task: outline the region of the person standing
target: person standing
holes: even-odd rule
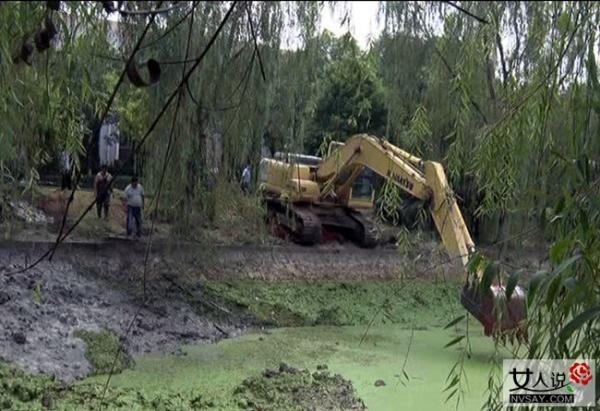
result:
[[[72,190],[71,175],[71,171],[73,162],[69,153],[64,150],[61,154],[61,169],[62,175],[61,188],[64,192],[65,189]]]
[[[144,205],[144,191],[142,186],[139,182],[137,177],[133,176],[131,182],[125,189],[125,193],[127,205],[127,218],[126,222],[127,230],[127,237],[131,236],[133,229],[133,225],[135,224],[137,238],[141,236],[142,224],[142,212]]]
[[[244,194],[249,194],[251,181],[251,169],[249,164],[248,163],[244,169],[243,168],[241,179],[241,187]]]
[[[96,197],[96,205],[98,218],[101,218],[102,210],[104,208],[104,213],[105,219],[108,219],[108,212],[110,203],[112,176],[109,172],[106,165],[102,165],[100,170],[97,174],[94,181],[94,189]]]

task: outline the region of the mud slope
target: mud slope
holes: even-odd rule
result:
[[[185,292],[166,276],[149,281],[145,305],[141,287],[141,267],[139,260],[124,261],[100,254],[58,255],[51,263],[44,262],[24,273],[9,275],[39,254],[4,248],[0,250],[0,266],[3,270],[0,281],[0,360],[14,363],[26,371],[53,375],[65,381],[86,376],[92,371],[85,357],[85,347],[82,340],[74,336],[77,330],[110,330],[120,336],[126,350],[133,354],[156,352],[172,352],[184,343],[213,342],[222,338],[240,334],[245,325],[238,315],[228,315],[207,303],[198,290],[187,288]]]

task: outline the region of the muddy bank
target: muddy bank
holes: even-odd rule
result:
[[[196,279],[262,279],[267,280],[296,279],[336,279],[343,280],[386,279],[402,277],[444,279],[463,278],[463,270],[458,261],[449,259],[441,243],[431,240],[405,249],[383,248],[363,249],[350,244],[331,244],[309,247],[305,247],[291,244],[272,246],[246,245],[212,246],[198,243],[184,242],[153,241],[150,253],[150,263],[161,270],[185,272],[188,277]],[[103,241],[71,242],[61,244],[56,255],[69,260],[86,261],[110,258],[114,264],[128,265],[143,264],[147,241],[131,241],[115,238]],[[534,271],[542,264],[545,254],[541,249],[523,247],[517,250],[506,250],[500,259],[506,263],[506,268],[517,267]],[[31,260],[48,250],[53,242],[41,241],[6,242],[0,242],[0,250],[6,250],[15,255],[25,255]],[[499,250],[486,248],[481,251],[491,259],[499,259]]]
[[[4,272],[0,279],[0,359],[17,365],[25,371],[53,375],[62,380],[68,381],[88,375],[92,370],[85,356],[85,346],[82,340],[74,335],[77,330],[111,330],[120,337],[125,348],[131,355],[155,352],[175,352],[182,343],[214,342],[222,338],[240,334],[246,326],[243,318],[210,306],[201,294],[201,290],[188,287],[182,291],[167,273],[148,282],[145,303],[141,286],[142,266],[138,260],[122,261],[100,253],[84,255],[57,255],[52,262],[45,261],[29,271],[11,275],[13,271],[32,261],[36,253],[4,248],[0,252],[0,265]]]

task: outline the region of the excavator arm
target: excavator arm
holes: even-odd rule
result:
[[[344,197],[345,192],[359,175],[363,167],[368,167],[384,178],[390,178],[396,184],[413,196],[422,200],[429,198],[430,194],[424,175],[413,163],[405,160],[383,145],[377,138],[362,134],[351,137],[345,144],[322,161],[316,171],[316,179],[322,186],[321,197],[329,196],[334,190],[339,196]]]
[[[407,193],[421,200],[428,201],[431,214],[444,245],[451,258],[460,258],[465,267],[468,263],[469,254],[474,251],[474,245],[447,179],[442,166],[436,162],[422,160],[394,146],[388,142],[369,135],[361,134],[352,137],[341,147],[321,162],[316,172],[317,181],[322,184],[321,196],[325,197],[335,193],[336,197],[347,201],[350,187],[365,166],[384,178],[388,179]]]
[[[404,151],[384,140],[365,134],[352,136],[343,146],[336,150],[321,162],[316,171],[316,179],[321,188],[321,198],[336,199],[343,204],[348,201],[352,184],[365,166],[392,182],[409,194],[428,203],[428,207],[445,248],[451,259],[460,259],[465,273],[475,247],[441,164],[433,161],[425,161]],[[466,283],[461,296],[461,302],[468,311],[483,324],[486,335],[517,329],[517,337],[527,337],[523,325],[526,316],[524,292],[519,286],[514,291],[510,301],[506,302],[505,289],[500,284],[493,285],[489,291],[479,291],[479,281],[483,273],[477,271],[475,281]]]

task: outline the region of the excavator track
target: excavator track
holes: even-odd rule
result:
[[[315,213],[311,211],[309,205],[290,205],[284,204],[274,198],[267,201],[268,211],[268,218],[272,224],[286,231],[294,242],[306,245],[311,245],[320,243],[322,238],[322,227],[320,219]]]
[[[375,225],[367,216],[357,211],[351,209],[347,209],[348,214],[357,224],[357,228],[353,232],[353,241],[363,248],[373,248],[377,246],[378,242]]]
[[[322,227],[320,218],[307,208],[295,208],[296,217],[300,224],[300,228],[296,234],[298,242],[304,244],[316,244],[321,242],[322,234]]]
[[[269,222],[275,234],[281,237],[288,238],[299,244],[310,245],[321,243],[323,238],[323,227],[336,231],[359,246],[365,248],[373,248],[377,246],[378,241],[374,224],[367,216],[358,211],[343,207],[322,207],[306,204],[287,204],[272,198],[267,200]]]

